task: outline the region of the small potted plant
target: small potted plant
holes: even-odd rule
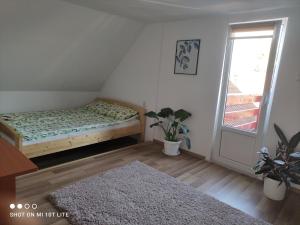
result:
[[[187,118],[191,117],[191,113],[188,112],[182,109],[175,111],[170,108],[163,108],[157,113],[153,111],[147,112],[145,115],[150,118],[154,118],[155,122],[149,126],[152,127],[159,127],[163,130],[164,134],[164,153],[171,156],[175,156],[180,154],[179,147],[182,141],[184,141],[186,145],[190,150],[191,146],[191,142],[188,136],[189,130],[187,126],[183,123]]]
[[[265,196],[271,199],[276,200],[283,200],[285,196],[287,188],[291,187],[291,183],[300,184],[300,152],[294,151],[296,147],[300,141],[300,132],[296,133],[288,142],[288,140],[280,128],[275,124],[274,127],[276,132],[280,139],[276,151],[276,156],[272,158],[266,146],[259,151],[260,158],[254,168],[256,174],[262,174],[264,177],[264,192]]]

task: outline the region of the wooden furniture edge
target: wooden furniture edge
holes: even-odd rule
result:
[[[7,225],[13,225],[12,217],[10,217],[10,212],[9,205],[16,202],[16,178],[17,176],[36,171],[39,170],[37,166],[27,158],[24,155],[24,154],[2,138],[0,138],[0,147],[1,151],[0,164],[0,220],[0,224]]]
[[[139,147],[149,145],[153,143],[152,141],[146,141],[146,142],[134,144],[129,146],[122,147],[117,149],[106,152],[104,152],[99,154],[86,157],[71,161],[60,164],[53,166],[41,169],[38,170],[33,172],[35,175],[56,168],[64,167],[64,166],[73,164],[74,163],[86,160],[88,160],[95,157],[104,157],[110,154],[119,153],[117,152],[125,151],[130,149]],[[18,176],[18,178],[23,178],[32,175],[32,173],[30,174],[26,174]]]
[[[127,127],[117,128],[105,131],[95,132],[88,134],[80,135],[62,139],[29,145],[23,146],[23,152],[28,158],[32,158],[44,155],[58,152],[75,148],[110,140],[126,136],[135,135],[140,133],[140,125],[134,125]]]
[[[203,160],[205,160],[205,157],[201,155],[187,150],[180,148],[180,152],[181,151],[186,154],[190,155],[196,158]],[[158,144],[162,146],[163,146],[164,143],[162,143],[164,142],[157,139],[153,139],[153,142]]]
[[[15,143],[15,147],[19,150],[23,149],[22,148],[22,135],[17,132],[12,128],[8,125],[7,124],[5,121],[0,118],[0,132],[1,132],[8,137],[12,139]]]
[[[0,164],[0,175],[1,179],[3,177],[18,176],[23,174],[32,172],[38,170],[38,167],[31,161],[20,151],[19,150],[4,139],[0,137],[0,147],[1,151]]]
[[[109,98],[101,97],[99,97],[94,100],[94,102],[95,102],[100,100],[108,102],[113,104],[114,103],[123,106],[128,107],[137,111],[139,115],[140,125],[140,142],[144,142],[145,140],[145,119],[146,121],[145,113],[146,111],[144,110],[146,109],[141,106],[131,103],[121,100]]]

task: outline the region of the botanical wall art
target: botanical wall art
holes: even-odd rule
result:
[[[181,74],[196,75],[197,73],[198,61],[200,46],[200,39],[195,39],[191,40],[178,40],[176,46],[175,63],[174,70],[174,74]]]

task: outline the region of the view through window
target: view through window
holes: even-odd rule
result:
[[[257,128],[264,88],[272,40],[273,38],[273,29],[267,28],[263,29],[261,28],[256,30],[253,26],[251,29],[241,29],[233,30],[231,34],[232,42],[231,62],[229,66],[229,80],[227,88],[226,105],[223,122],[223,126],[251,132],[256,132]]]

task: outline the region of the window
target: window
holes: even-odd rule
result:
[[[223,126],[230,127],[236,129],[252,132],[256,132],[259,118],[261,105],[263,97],[266,76],[271,46],[273,39],[274,25],[271,21],[267,23],[253,24],[235,25],[231,26],[231,32],[230,37],[232,42],[231,59],[229,66],[229,80],[227,86],[227,91],[225,111],[223,121]]]

